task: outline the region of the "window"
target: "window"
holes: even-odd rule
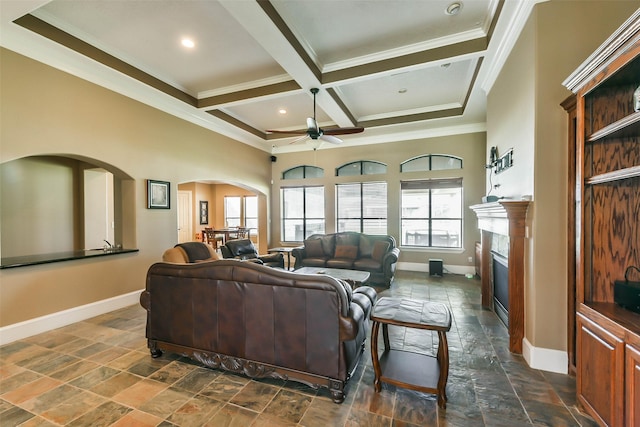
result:
[[[454,156],[434,154],[430,154],[428,155],[420,156],[406,161],[401,164],[401,172],[431,171],[432,170],[462,169],[462,159]]]
[[[462,178],[442,179],[408,181],[401,182],[401,245],[428,247],[445,247],[458,248],[462,247]]]
[[[318,167],[312,166],[304,165],[302,166],[298,166],[287,170],[283,172],[283,180],[290,179],[299,179],[316,178],[320,178],[324,176],[324,169]]]
[[[383,163],[371,161],[357,161],[350,163],[346,164],[336,169],[336,176],[351,176],[360,175],[383,174],[387,172],[387,166]]]
[[[255,236],[258,232],[258,200],[257,196],[244,196],[244,227],[250,228],[250,235]]]
[[[378,234],[383,235],[387,234],[387,184],[384,182],[373,182],[369,183],[362,183],[340,184],[336,185],[337,229],[338,232],[349,231],[361,232],[369,234]]]
[[[241,196],[224,196],[224,209],[225,227],[237,227],[241,226]]]
[[[281,192],[282,208],[282,222],[281,241],[302,241],[310,235],[318,233],[323,234],[325,231],[324,208],[324,187],[320,186],[312,187],[294,187],[282,188]]]

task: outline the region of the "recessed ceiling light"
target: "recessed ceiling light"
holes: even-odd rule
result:
[[[184,38],[181,40],[181,44],[185,47],[190,48],[190,49],[195,47],[195,43],[192,39],[188,38]]]
[[[287,110],[283,108],[281,109],[279,109],[278,112],[279,114],[283,115],[287,113]]]
[[[454,2],[449,5],[446,9],[446,14],[451,15],[455,15],[459,14],[462,8],[463,7],[462,2]]]

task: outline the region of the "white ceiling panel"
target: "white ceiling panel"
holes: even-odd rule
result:
[[[1,0],[0,5],[1,45],[62,69],[240,141],[266,150],[288,146],[291,136],[268,134],[267,129],[294,130],[306,128],[306,118],[313,116],[312,88],[318,88],[316,115],[321,127],[363,127],[363,133],[344,135],[344,140],[360,145],[401,140],[427,134],[451,134],[457,125],[462,132],[484,128],[486,97],[478,80],[500,68],[501,46],[511,46],[536,0],[90,0]],[[194,49],[185,49],[180,43],[184,36],[195,41]],[[457,2],[460,12],[453,16],[444,12]]]

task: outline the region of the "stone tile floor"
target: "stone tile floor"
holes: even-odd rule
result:
[[[493,313],[480,309],[480,281],[455,275],[438,278],[415,272],[399,272],[393,286],[380,295],[413,297],[443,302],[451,307],[454,322],[448,336],[451,363],[447,391],[449,400],[445,410],[437,408],[436,396],[384,385],[381,393],[374,393],[372,362],[368,348],[358,369],[346,389],[347,397],[343,405],[333,404],[327,391],[317,391],[298,383],[263,380],[258,381],[206,368],[183,358],[166,354],[158,359],[151,359],[144,336],[145,312],[139,305],[135,305],[0,347],[0,426],[11,426],[280,426],[453,426],[457,427],[508,426],[595,426],[594,422],[576,409],[574,377],[530,369],[521,357],[509,353],[506,329]],[[427,331],[389,327],[393,347],[435,354],[438,334]]]

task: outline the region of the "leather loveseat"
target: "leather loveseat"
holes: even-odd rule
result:
[[[164,351],[187,356],[211,368],[222,369],[253,378],[271,378],[297,381],[314,387],[327,387],[335,403],[341,403],[345,398],[344,387],[359,363],[368,333],[368,320],[371,309],[376,300],[376,291],[372,288],[363,286],[353,290],[344,282],[326,275],[306,275],[239,260],[224,259],[215,261],[187,264],[157,262],[148,269],[145,288],[140,297],[140,303],[147,311],[146,337],[152,357],[160,357]]]
[[[221,248],[221,251],[223,258],[232,258],[254,262],[272,267],[284,268],[284,257],[282,253],[259,255],[255,246],[250,239],[236,239],[232,240],[228,240]]]
[[[371,235],[354,232],[341,232],[332,234],[316,234],[309,236],[301,247],[293,249],[292,254],[295,258],[295,269],[303,267],[318,267],[337,268],[368,271],[370,275],[369,284],[389,287],[395,273],[396,265],[400,252],[393,237],[386,235]]]

